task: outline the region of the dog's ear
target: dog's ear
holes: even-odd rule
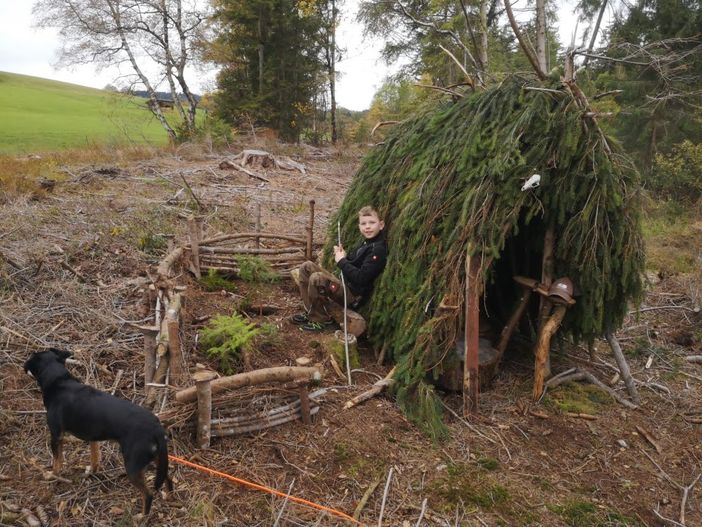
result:
[[[35,360],[35,354],[33,353],[27,360],[24,365],[24,370],[25,374],[29,374],[31,368]]]
[[[64,350],[60,350],[55,348],[50,348],[49,351],[51,351],[56,356],[60,363],[65,364],[66,359],[70,358],[73,355],[69,352]]]

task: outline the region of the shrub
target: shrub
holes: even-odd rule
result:
[[[231,374],[234,370],[234,362],[239,359],[242,348],[248,344],[258,333],[257,328],[237,314],[231,316],[221,315],[214,317],[200,333],[200,340],[208,356],[219,359],[222,371],[226,374]]]
[[[234,283],[220,275],[218,271],[214,269],[209,269],[207,275],[201,277],[199,281],[200,284],[206,291],[213,292],[222,290],[231,292],[235,291],[236,287]]]
[[[280,278],[278,274],[273,270],[268,262],[259,257],[253,256],[240,256],[236,258],[239,268],[239,275],[245,282],[261,282],[272,283],[277,282]]]
[[[673,148],[672,153],[667,155],[658,154],[655,159],[654,168],[650,185],[653,190],[667,197],[688,203],[694,203],[702,197],[702,143],[696,145],[687,139]]]

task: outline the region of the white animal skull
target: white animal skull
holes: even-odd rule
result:
[[[522,191],[533,189],[539,186],[541,177],[539,174],[535,174],[530,177],[526,181],[521,188]]]

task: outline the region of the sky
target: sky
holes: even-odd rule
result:
[[[60,42],[55,30],[34,28],[32,22],[32,0],[0,0],[0,71],[19,73],[103,89],[107,84],[118,84],[120,75],[131,72],[126,69],[121,72],[114,69],[100,72],[89,66],[58,69],[54,67]],[[341,47],[347,49],[337,67],[341,74],[337,86],[337,101],[340,106],[353,110],[363,110],[369,107],[373,96],[386,77],[396,71],[397,67],[388,67],[380,58],[381,42],[363,38],[361,26],[355,22],[355,12],[359,0],[346,0],[343,9],[345,13],[338,31],[338,42]],[[560,30],[562,42],[570,42],[573,29],[575,25],[570,4],[559,10],[561,21]],[[200,93],[212,87],[215,71],[211,69],[193,74],[203,82],[192,82],[194,91]]]

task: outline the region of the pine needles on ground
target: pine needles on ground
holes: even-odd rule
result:
[[[524,253],[542,248],[545,225],[555,225],[555,276],[570,276],[582,292],[561,328],[577,341],[589,341],[622,323],[630,301],[639,299],[642,290],[643,246],[640,231],[639,177],[632,163],[612,140],[604,138],[599,129],[586,121],[568,91],[550,92],[524,90],[526,80],[511,78],[491,90],[427,108],[395,129],[364,161],[331,225],[325,253],[328,261],[338,219],[341,223],[343,239],[349,244],[358,237],[356,211],[370,203],[378,208],[385,220],[389,249],[388,265],[377,282],[368,310],[369,338],[397,362],[396,387],[397,398],[407,415],[438,437],[441,433],[438,406],[427,383],[429,373],[438,374],[443,356],[454,348],[463,309],[448,313],[436,309],[443,296],[462,300],[465,286],[465,261],[468,247],[482,261],[479,277],[485,284],[504,281],[506,288],[513,290],[512,274],[528,274],[540,278],[540,269],[523,269],[518,258],[508,274],[497,275],[495,269],[507,242],[518,240]],[[541,174],[541,187],[522,192],[522,183],[534,173]]]

